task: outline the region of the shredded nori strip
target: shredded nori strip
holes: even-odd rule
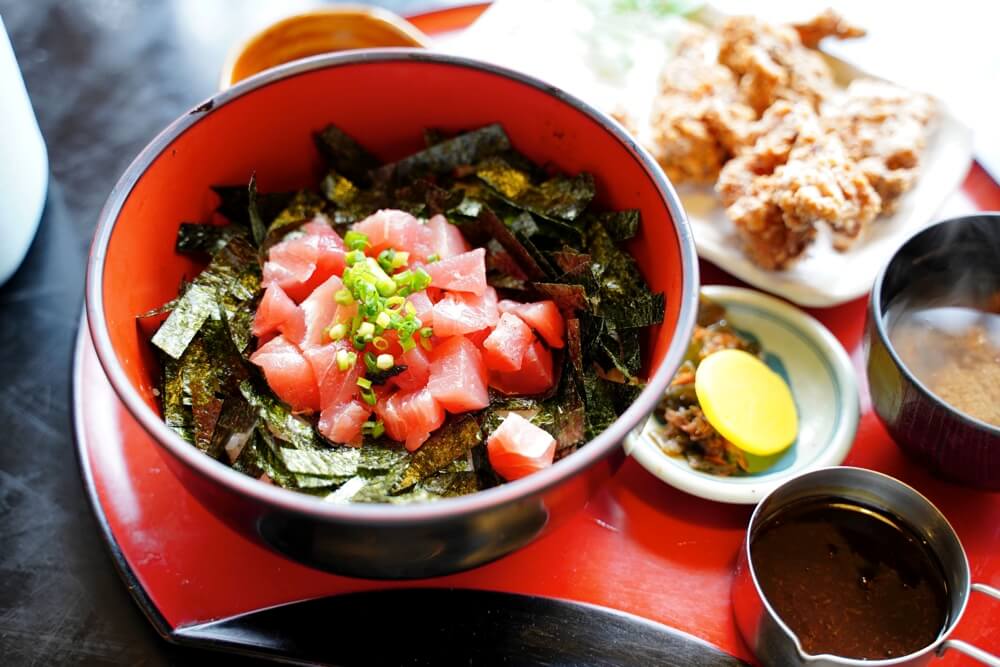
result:
[[[551,219],[572,221],[584,212],[596,194],[593,178],[589,173],[583,172],[573,178],[557,176],[537,185],[533,183],[529,174],[515,168],[499,157],[493,157],[478,165],[476,172],[477,177],[496,191],[504,200],[521,209]]]
[[[463,166],[474,165],[487,157],[498,154],[510,149],[511,145],[508,137],[500,125],[494,124],[443,141],[397,162],[382,166],[375,171],[376,180],[399,182],[408,181],[434,174],[445,174]]]
[[[315,143],[321,155],[331,168],[344,175],[360,185],[367,185],[369,181],[369,172],[379,166],[379,161],[354,139],[334,125],[330,124],[314,135]]]
[[[482,434],[479,425],[475,419],[467,415],[463,415],[449,421],[429,437],[412,455],[408,465],[400,478],[392,487],[393,492],[406,490],[464,454],[482,441]]]

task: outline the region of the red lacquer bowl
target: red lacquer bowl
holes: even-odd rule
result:
[[[159,445],[170,468],[205,506],[242,533],[306,564],[343,574],[381,578],[427,577],[474,567],[518,549],[579,509],[622,461],[621,440],[652,411],[681,360],[696,317],[698,278],[692,237],[677,196],[655,162],[611,119],[550,85],[488,64],[416,50],[378,50],[321,56],[265,72],[216,96],[167,127],[136,159],[116,185],[102,213],[88,265],[86,311],[98,355],[119,397]],[[254,170],[263,191],[289,190],[318,182],[322,169],[311,134],[332,121],[386,161],[420,150],[424,127],[455,131],[501,122],[516,147],[537,163],[550,162],[567,172],[589,171],[595,176],[602,208],[642,210],[642,229],[631,248],[651,286],[666,293],[665,324],[653,331],[647,353],[650,382],[637,401],[604,433],[551,468],[515,482],[469,496],[416,506],[336,505],[259,482],[207,457],[170,431],[161,420],[153,393],[159,368],[135,316],[174,297],[182,277],[195,275],[201,267],[172,250],[179,222],[207,219],[217,203],[210,185],[247,182]]]

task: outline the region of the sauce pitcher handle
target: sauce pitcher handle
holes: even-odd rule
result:
[[[941,644],[937,652],[939,656],[943,654],[949,648],[953,649],[971,657],[990,667],[1000,667],[1000,658],[961,640],[948,639]],[[980,592],[1000,600],[1000,590],[994,588],[983,584],[975,583],[971,585],[971,590]]]

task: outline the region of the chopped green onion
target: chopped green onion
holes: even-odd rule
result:
[[[409,285],[413,278],[413,272],[407,269],[394,275],[393,279],[399,287],[405,286]]]
[[[380,336],[376,336],[372,342],[373,346],[379,351],[383,351],[389,348],[389,341],[384,338]]]
[[[373,406],[377,403],[377,399],[374,393],[371,389],[363,389],[360,393],[363,400],[368,404]]]
[[[405,267],[409,261],[409,252],[405,251],[395,252],[390,262],[390,269],[397,269]]]
[[[335,302],[341,305],[349,305],[354,303],[354,299],[351,293],[348,289],[340,289],[335,293],[334,298]]]
[[[399,342],[403,352],[407,352],[415,348],[415,343],[411,335],[410,337],[400,338]]]
[[[419,331],[421,337],[425,339],[431,338],[433,334],[433,329],[430,327],[422,327]]]
[[[432,263],[440,261],[440,257],[437,253],[433,253],[435,254],[432,254],[427,257],[427,261],[428,263]]]
[[[384,311],[379,313],[375,320],[375,324],[383,329],[388,328],[391,322],[390,317],[388,312]]]
[[[372,385],[371,381],[363,377],[359,377],[356,382],[357,385],[363,389],[371,389]]]
[[[363,251],[368,245],[368,238],[366,234],[351,230],[345,234],[344,239],[346,246],[352,250]]]
[[[368,268],[374,279],[374,284],[381,296],[386,297],[392,296],[397,291],[397,284],[382,268],[377,261],[369,257],[366,262]]]
[[[431,276],[422,268],[418,267],[414,272],[414,276],[410,286],[411,290],[414,292],[420,291],[427,288],[431,283]]]
[[[381,420],[373,421],[368,420],[362,424],[362,432],[374,438],[379,438],[385,432],[384,424]]]
[[[366,368],[370,372],[375,372],[377,369],[375,356],[370,352],[365,352],[363,358]]]
[[[405,305],[405,309],[408,314],[416,316],[417,312],[416,308],[412,302],[407,301]]]
[[[420,337],[420,343],[423,348],[428,351],[431,351],[433,348],[430,338]]]
[[[360,351],[365,349],[367,345],[367,341],[362,337],[355,336],[352,340],[352,344],[356,350]]]
[[[364,252],[360,250],[354,250],[346,254],[345,261],[348,267],[353,267],[357,263],[364,261],[365,257]]]
[[[359,337],[368,338],[375,334],[375,325],[368,321],[365,321],[361,323],[356,332]]]
[[[342,349],[337,351],[336,362],[339,370],[342,372],[346,371],[356,365],[357,357],[356,353],[343,349]]]
[[[385,303],[386,310],[391,313],[400,310],[405,305],[406,301],[404,297],[397,295],[395,295],[388,298]]]
[[[394,265],[394,261],[396,256],[396,252],[393,248],[388,248],[379,253],[377,261],[380,267],[387,272],[391,271]]]
[[[395,362],[394,357],[390,354],[379,354],[376,360],[376,366],[381,370],[387,370],[393,367]]]
[[[347,334],[347,328],[345,324],[339,323],[329,328],[328,333],[329,338],[333,341],[338,341],[344,338]]]

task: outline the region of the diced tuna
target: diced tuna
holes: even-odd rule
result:
[[[391,382],[402,390],[413,391],[426,385],[430,376],[430,363],[427,352],[419,345],[398,356],[397,363],[406,366],[406,370],[392,378]]]
[[[470,333],[495,326],[499,319],[496,290],[488,286],[481,296],[470,294],[447,292],[440,301],[434,304],[432,325],[435,335],[443,337]]]
[[[266,343],[251,355],[250,361],[261,368],[270,387],[281,400],[288,404],[296,412],[314,411],[319,409],[319,395],[316,379],[311,366],[297,346],[286,339],[283,335],[279,335]]]
[[[485,251],[482,247],[428,264],[424,268],[431,277],[431,285],[446,290],[464,292],[480,295],[486,290]]]
[[[534,330],[553,348],[562,348],[564,344],[563,336],[565,329],[565,324],[562,315],[554,301],[546,300],[537,302],[521,304],[512,310],[517,315]]]
[[[412,392],[398,391],[379,403],[374,410],[382,419],[389,437],[404,444],[409,451],[415,451],[425,442],[432,432],[444,423],[445,413],[440,404],[436,401],[426,387]]]
[[[290,341],[297,344],[301,343],[306,333],[306,320],[303,310],[291,300],[278,284],[271,284],[265,290],[264,295],[256,311],[252,330],[254,335],[260,339],[264,339],[274,332],[280,332]]]
[[[353,225],[352,229],[367,236],[369,245],[366,249],[366,254],[375,255],[388,247],[411,253],[411,260],[425,260],[427,255],[432,254],[431,245],[432,235],[427,226],[421,223],[413,216],[403,211],[388,209],[378,211],[367,218]]]
[[[482,343],[483,355],[488,369],[496,371],[518,371],[522,366],[522,362],[526,351],[534,341],[534,336],[529,328],[517,315],[510,313],[502,313],[500,317],[497,326]]]
[[[351,401],[358,395],[357,379],[360,377],[363,364],[359,362],[345,371],[340,371],[336,361],[337,351],[344,350],[350,352],[354,349],[344,340],[320,346],[314,346],[306,349],[304,355],[312,368],[317,382],[319,394],[318,398],[320,407],[324,409]]]
[[[430,375],[427,386],[434,398],[449,412],[456,413],[485,408],[489,405],[486,368],[481,353],[472,342],[461,336],[456,336],[437,343],[430,355]]]
[[[329,341],[325,331],[333,321],[338,308],[334,295],[343,288],[343,284],[339,276],[333,275],[314,290],[301,304],[305,319],[305,333],[303,341],[303,347],[321,345]]]
[[[525,351],[520,370],[511,372],[493,371],[489,372],[489,385],[502,393],[509,395],[533,395],[543,393],[551,389],[554,383],[553,365],[551,352],[542,345],[540,341],[536,341]]]
[[[500,476],[509,481],[521,478],[552,465],[557,441],[547,432],[515,413],[510,413],[487,440],[487,452],[491,465]]]
[[[369,406],[359,401],[355,400],[349,402],[324,408],[321,413],[318,426],[320,431],[326,438],[335,443],[356,446],[360,446],[362,439],[362,426],[368,419],[372,411]]]
[[[449,258],[467,252],[469,248],[459,228],[450,223],[443,215],[437,214],[430,219],[427,226],[431,234],[430,248],[441,259]]]

